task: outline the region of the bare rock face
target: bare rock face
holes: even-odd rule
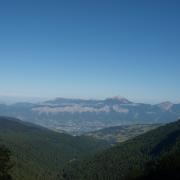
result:
[[[168,101],[164,102],[163,102],[157,105],[162,109],[162,110],[167,111],[171,110],[171,108],[173,105],[174,104]]]

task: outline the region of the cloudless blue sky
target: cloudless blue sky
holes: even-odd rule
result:
[[[63,97],[98,98],[104,98],[110,96],[120,95],[135,101],[154,102],[169,100],[180,103],[180,0],[68,0],[2,0],[0,3],[0,95],[17,96],[54,97],[59,96]]]

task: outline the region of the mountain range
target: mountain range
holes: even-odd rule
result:
[[[4,104],[0,104],[0,115],[5,116],[15,117],[20,119],[24,121],[31,122],[60,132],[64,131],[68,133],[73,135],[77,135],[109,127],[115,126],[137,124],[143,124],[166,123],[174,121],[180,117],[180,104],[174,104],[170,102],[165,102],[158,104],[153,105],[149,104],[141,103],[135,103],[125,98],[118,97],[115,97],[102,100],[93,100],[75,99],[57,98],[53,100],[46,101],[39,103],[17,103],[9,105]]]

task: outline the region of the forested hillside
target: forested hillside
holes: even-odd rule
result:
[[[110,180],[122,180],[137,179],[149,177],[149,173],[154,169],[153,173],[154,177],[158,177],[159,174],[169,169],[169,172],[176,173],[180,179],[179,167],[180,161],[178,156],[180,152],[180,121],[175,122],[158,128],[140,136],[111,148],[100,153],[98,153],[92,158],[87,159],[83,161],[72,164],[70,169],[69,166],[62,175],[64,179],[83,180],[92,180],[90,179],[101,180],[107,179]],[[154,167],[149,169],[148,167]],[[178,157],[176,160],[176,156]],[[152,165],[155,164],[156,166]],[[176,166],[172,165],[175,164]]]
[[[14,180],[93,180],[147,180],[152,180],[161,178],[165,174],[167,179],[171,177],[176,180],[180,178],[179,172],[180,170],[180,121],[162,126],[132,139],[112,147],[106,142],[83,136],[74,137],[69,135],[52,131],[45,128],[41,127],[12,118],[0,117],[0,132],[1,144],[6,146],[9,150],[0,148],[1,161],[5,156],[4,164],[1,162],[0,170],[4,167],[6,171],[5,176],[10,179],[2,179],[5,180],[11,180],[11,175]],[[10,158],[9,149],[11,153],[11,160]]]
[[[93,138],[89,137],[73,137],[69,135],[55,132],[38,126],[23,122],[13,118],[0,117],[0,135],[1,143],[7,146],[12,154],[12,160],[14,165],[12,173],[13,179],[20,180],[54,180],[59,179],[57,176],[57,172],[61,171],[62,167],[67,163],[89,155],[108,147],[109,146],[106,142],[97,140]]]
[[[177,150],[166,155],[158,159],[148,162],[145,166],[145,168],[143,172],[137,177],[133,177],[130,179],[128,180],[161,180],[159,179],[168,180],[179,180],[180,178],[180,149],[177,149]]]

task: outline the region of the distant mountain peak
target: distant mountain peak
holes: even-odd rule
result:
[[[113,96],[115,97],[106,98],[105,101],[111,102],[115,102],[124,104],[128,104],[132,103],[132,102],[125,98],[120,96]]]
[[[164,101],[166,102],[163,102],[157,105],[162,109],[168,111],[170,110],[173,105],[173,103],[169,101]]]

